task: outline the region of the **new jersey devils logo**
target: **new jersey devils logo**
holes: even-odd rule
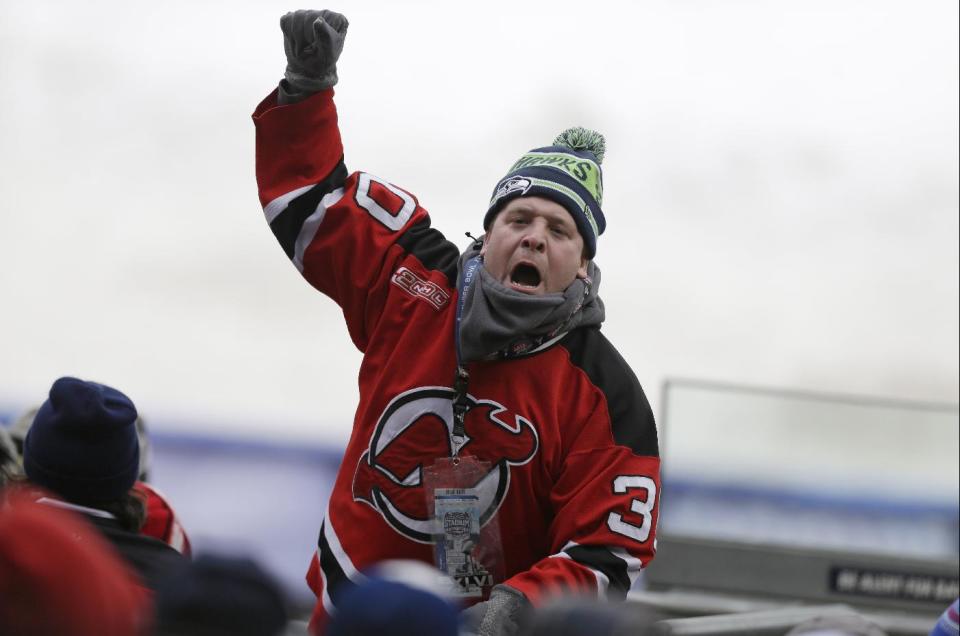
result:
[[[423,468],[441,457],[452,457],[451,436],[453,428],[452,389],[443,387],[422,387],[402,393],[391,401],[382,413],[367,449],[358,463],[353,482],[353,498],[373,506],[395,530],[415,541],[428,543],[439,530],[429,516],[423,485]],[[531,422],[494,401],[467,396],[469,405],[465,420],[466,441],[459,452],[461,456],[473,455],[490,463],[492,469],[475,485],[480,494],[481,524],[486,523],[498,510],[510,486],[510,466],[523,465],[531,460],[539,449],[538,433]]]

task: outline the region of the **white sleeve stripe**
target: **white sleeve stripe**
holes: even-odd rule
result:
[[[635,583],[639,576],[641,570],[644,566],[641,560],[629,554],[625,549],[618,547],[610,547],[610,552],[624,561],[627,566],[627,573],[630,580],[631,588]]]
[[[579,561],[575,561],[565,550],[580,545],[570,540],[563,548],[563,551],[552,555],[548,558],[561,558],[571,560],[588,570],[593,574],[597,582],[597,587],[598,597],[602,597],[606,592],[609,586],[609,579],[604,573],[585,564]]]
[[[268,203],[264,208],[264,213],[268,223],[272,223],[279,214],[286,208],[290,201],[315,187],[314,185],[307,185],[293,190],[276,198]]]
[[[316,557],[318,561],[318,570],[321,578],[322,586],[322,596],[321,600],[324,608],[328,615],[332,615],[336,609],[329,595],[329,586],[324,572],[322,566],[319,548],[316,553]]]
[[[598,584],[601,590],[608,590],[611,598],[621,598],[636,582],[644,565],[643,561],[629,552],[625,547],[613,545],[585,545],[570,541],[563,547],[564,555],[598,574]]]
[[[592,571],[596,578],[597,582],[597,588],[598,597],[603,598],[607,591],[609,586],[609,580],[607,576],[601,572],[592,568],[587,568]]]
[[[334,556],[347,578],[356,583],[362,582],[367,578],[360,573],[342,547],[331,520],[329,513],[329,502],[325,513],[324,534]]]
[[[333,557],[348,580],[354,583],[361,583],[367,578],[360,573],[342,547],[329,515],[329,500],[324,513],[324,521],[322,525],[323,535]],[[323,568],[322,557],[319,547],[315,554],[318,560],[318,568],[321,578],[323,589],[321,600],[324,608],[328,615],[332,615],[337,610],[329,594],[329,584]]]
[[[322,198],[316,209],[303,223],[294,245],[294,253],[292,259],[294,265],[302,274],[303,268],[303,259],[305,251],[315,237],[325,215],[326,209],[336,203],[343,197],[345,189],[341,187],[329,193]]]
[[[169,544],[180,553],[184,553],[185,543],[185,535],[181,525],[175,520],[171,530],[171,534]]]

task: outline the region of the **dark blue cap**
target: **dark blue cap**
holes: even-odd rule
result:
[[[24,471],[31,482],[78,504],[91,504],[116,500],[129,491],[137,479],[139,460],[139,446],[135,424],[137,413],[135,406],[125,394],[109,386],[64,376],[53,383],[47,400],[41,405],[24,440],[23,457]]]
[[[370,578],[364,582],[341,591],[336,600],[336,610],[326,631],[327,636],[380,636],[387,634],[394,636],[456,636],[458,632],[458,615],[454,606],[441,597],[424,590],[398,582],[377,578]]]

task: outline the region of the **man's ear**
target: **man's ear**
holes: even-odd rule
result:
[[[590,261],[584,257],[581,260],[581,264],[577,272],[577,277],[583,279],[588,278],[587,268]]]

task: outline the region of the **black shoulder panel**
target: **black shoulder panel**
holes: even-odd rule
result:
[[[456,286],[457,267],[460,251],[454,244],[446,239],[440,231],[430,227],[430,221],[428,217],[409,227],[398,240],[397,242],[405,251],[414,255],[429,269],[439,271],[445,275],[451,287]]]
[[[315,212],[317,207],[324,196],[344,184],[348,174],[342,158],[339,163],[329,175],[309,190],[290,201],[286,208],[274,219],[270,225],[272,231],[288,257],[292,259],[294,255],[295,243],[306,219]]]
[[[632,370],[612,344],[603,336],[598,327],[587,327],[573,330],[559,344],[568,350],[572,363],[583,370],[591,381],[605,396],[611,419],[613,436],[616,443],[628,447],[638,455],[659,456],[657,434],[654,417],[648,401],[640,384]]]

